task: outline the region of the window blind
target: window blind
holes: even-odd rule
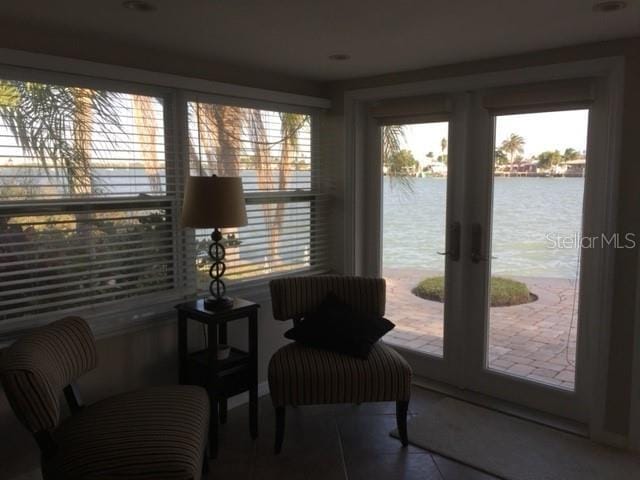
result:
[[[142,307],[147,314],[157,304],[170,302],[207,288],[209,231],[191,231],[180,228],[179,217],[186,174],[239,176],[243,178],[249,222],[245,228],[223,230],[227,251],[228,281],[248,286],[279,274],[326,271],[327,259],[327,185],[315,147],[314,114],[242,107],[196,101],[186,102],[186,118],[162,97],[41,82],[0,80],[0,320],[9,326],[22,319],[55,318],[69,311],[84,315]],[[182,133],[182,118],[187,121],[187,131]]]
[[[593,102],[595,98],[595,85],[593,79],[574,79],[570,80],[559,80],[540,83],[490,89],[483,92],[482,103],[485,108],[495,114],[501,114],[535,112],[550,108],[557,109],[567,109],[588,108]]]
[[[165,134],[163,100],[155,97],[32,82],[0,81],[0,320],[63,311],[73,311],[91,306],[111,304],[130,298],[171,290],[177,288],[174,230],[176,210],[175,180],[167,177],[168,164],[165,155]]]
[[[197,175],[241,176],[247,204],[248,226],[237,229],[223,229],[223,240],[227,250],[225,279],[229,282],[239,284],[280,274],[323,269],[326,264],[326,189],[316,152],[313,147],[314,117],[308,114],[232,106],[197,101],[188,104],[189,158],[190,174]],[[210,231],[196,230],[194,235],[197,281],[199,289],[206,290],[209,280],[208,271],[210,263],[208,249]],[[221,205],[214,208],[225,208]]]
[[[453,109],[452,101],[449,95],[428,95],[403,98],[396,98],[374,101],[369,106],[369,114],[381,125],[391,125],[399,123],[446,120]]]

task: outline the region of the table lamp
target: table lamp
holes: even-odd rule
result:
[[[240,227],[248,224],[247,219],[241,177],[222,177],[214,176],[192,176],[187,179],[181,221],[183,227],[198,228],[213,228],[209,250],[212,263],[208,273],[212,279],[209,286],[211,297],[205,299],[204,306],[209,310],[227,309],[233,305],[233,300],[226,296],[226,286],[222,278],[226,269],[224,261],[226,252],[222,240],[221,228]]]

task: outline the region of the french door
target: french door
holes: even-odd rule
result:
[[[435,102],[417,101],[426,111],[416,112],[412,102],[406,117],[396,103],[387,109],[376,103],[371,126],[377,129],[371,144],[381,159],[380,211],[380,271],[387,280],[387,315],[397,326],[384,340],[404,352],[416,374],[583,422],[588,419],[588,387],[592,374],[588,359],[588,312],[595,311],[597,265],[605,242],[620,241],[602,235],[601,213],[606,202],[606,190],[597,182],[603,168],[593,131],[593,90],[576,81],[576,85],[526,86],[449,95],[438,112],[428,111]]]

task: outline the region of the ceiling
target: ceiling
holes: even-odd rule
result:
[[[243,0],[148,0],[158,8],[154,12],[143,13],[122,8],[122,0],[3,0],[0,4],[0,25],[24,25],[26,31],[41,30],[75,35],[80,39],[94,38],[164,52],[319,81],[337,80],[413,69],[589,42],[640,35],[640,0],[628,0],[628,7],[621,11],[604,14],[592,11],[593,0]],[[346,61],[331,61],[328,56],[344,52],[352,57]],[[11,45],[21,44],[18,37]]]

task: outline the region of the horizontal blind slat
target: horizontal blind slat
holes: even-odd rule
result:
[[[92,268],[96,265],[91,265],[92,269],[88,272],[61,273],[61,274],[52,273],[47,275],[38,275],[37,282],[60,280],[74,279],[88,274],[95,275],[106,274],[108,273],[117,276],[117,272],[124,270],[130,270],[133,268],[141,269],[146,267],[150,267],[158,265],[157,259],[153,258],[154,262],[136,262],[134,267],[130,265],[122,266],[108,266],[105,268]],[[34,283],[34,278],[25,278],[27,279],[13,280],[11,282],[11,286],[6,288],[14,288],[17,286]],[[47,268],[40,271],[43,273],[49,273],[52,269]],[[28,291],[28,289],[21,289],[21,291]],[[53,269],[54,272],[60,269]]]
[[[156,284],[160,282],[156,279],[140,280],[138,277],[145,275],[145,272],[136,272],[128,274],[111,277],[93,278],[89,278],[73,281],[67,281],[63,283],[38,286],[20,290],[20,294],[30,294],[29,302],[36,300],[41,301],[46,298],[61,297],[65,296],[81,298],[88,292],[108,290],[113,289],[120,290],[131,285],[140,285],[148,283]],[[25,303],[25,297],[4,300],[13,296],[11,291],[3,291],[0,295],[0,307],[7,305]],[[172,281],[172,275],[169,269],[164,274],[164,282]],[[89,285],[89,288],[73,289],[74,286]],[[49,294],[43,293],[48,291],[55,291]],[[64,288],[64,292],[57,291]]]
[[[55,302],[49,302],[44,306],[40,304],[34,308],[33,306],[11,309],[4,311],[0,310],[0,317],[10,318],[16,314],[21,313],[30,313],[34,311],[49,311],[61,307],[74,307],[80,305],[84,306],[89,305],[93,305],[107,299],[127,298],[156,291],[169,290],[173,284],[167,283],[163,285],[151,286],[142,288],[132,289],[119,293],[111,294],[112,293],[105,294],[82,297],[82,300],[77,299]]]
[[[67,266],[63,265],[55,268],[59,269],[70,268],[77,268],[81,267],[114,264],[122,263],[122,260],[114,259],[109,259],[107,260],[101,260],[88,262],[85,264],[79,264]],[[33,273],[36,274],[51,267],[45,265],[44,268],[34,268],[5,272],[0,272],[0,279],[1,279],[17,275],[25,275]],[[167,252],[163,254],[141,255],[137,256],[132,260],[139,261],[153,259],[160,261],[173,258],[173,253]],[[30,262],[19,262],[15,264],[26,265],[30,265]]]
[[[185,173],[235,175],[243,178],[249,226],[223,231],[237,237],[228,240],[229,268],[240,273],[229,278],[231,284],[253,282],[289,271],[322,270],[328,256],[329,190],[332,184],[318,161],[311,115],[295,113],[189,102],[186,138],[178,139],[176,123],[164,118],[174,110],[165,110],[163,98],[39,84],[52,103],[76,95],[75,105],[86,105],[77,98],[99,98],[108,115],[88,99],[89,112],[70,112],[54,131],[46,129],[48,119],[44,114],[31,119],[31,127],[60,136],[60,142],[78,157],[53,159],[40,151],[30,150],[7,126],[12,119],[0,116],[0,302],[0,320],[50,311],[67,311],[110,304],[124,298],[155,298],[153,291],[195,292],[197,280],[202,285],[202,267],[207,268],[208,234],[179,227]],[[8,82],[20,91],[20,102],[30,94],[25,82]],[[73,173],[61,166],[81,158],[83,163],[75,165]],[[183,144],[190,144],[188,157],[179,156]],[[42,142],[50,141],[50,137],[39,137]]]

